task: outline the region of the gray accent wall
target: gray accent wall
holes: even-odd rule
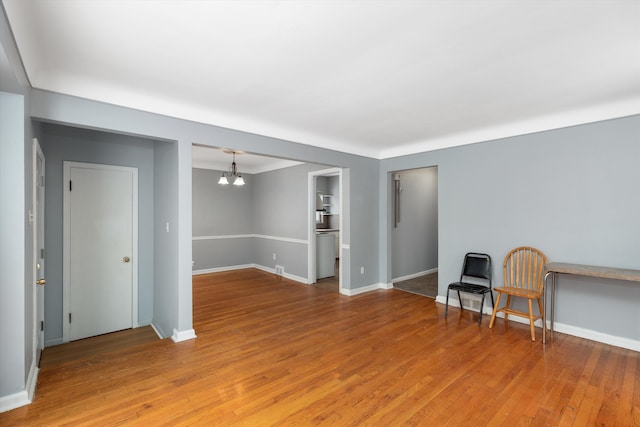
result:
[[[63,161],[70,161],[132,167],[138,168],[138,257],[138,324],[144,325],[151,323],[153,315],[154,259],[154,142],[146,139],[43,123],[41,134],[40,143],[46,159],[45,230],[45,243],[47,284],[45,288],[45,341],[47,345],[59,343],[62,339],[63,269]]]
[[[391,228],[392,250],[390,254],[392,261],[392,279],[415,275],[438,268],[438,178],[437,167],[398,171],[400,178],[401,191],[400,200],[400,220],[396,227]]]
[[[493,258],[496,284],[500,284],[502,275],[501,264],[506,253],[515,246],[528,245],[541,249],[551,261],[640,269],[640,199],[637,195],[640,181],[640,116],[628,117],[385,160],[381,161],[380,183],[384,197],[380,204],[381,232],[381,277],[388,281],[391,276],[389,264],[391,218],[389,209],[393,171],[438,165],[439,295],[445,296],[447,284],[457,279],[464,254],[469,251],[488,252]],[[640,341],[640,312],[637,308],[640,297],[640,287],[633,283],[573,276],[560,276],[555,320],[560,324],[633,340]]]

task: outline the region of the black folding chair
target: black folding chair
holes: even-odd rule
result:
[[[451,283],[448,287],[446,300],[445,319],[448,314],[449,291],[454,290],[457,292],[461,310],[463,310],[463,306],[460,292],[482,295],[478,323],[481,324],[485,296],[486,292],[490,294],[493,308],[494,304],[494,299],[492,291],[492,277],[491,258],[489,255],[480,253],[467,253],[465,256],[460,278],[458,282]]]

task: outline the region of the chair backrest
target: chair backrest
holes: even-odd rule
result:
[[[460,281],[468,281],[469,278],[478,279],[483,279],[489,282],[488,283],[489,287],[491,287],[492,276],[491,257],[486,254],[469,252],[465,256],[461,274]]]
[[[520,288],[542,293],[544,282],[544,267],[548,262],[547,257],[539,250],[535,248],[526,246],[522,246],[511,250],[505,257],[503,265],[504,270],[504,286],[509,287]]]

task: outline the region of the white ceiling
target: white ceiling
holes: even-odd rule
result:
[[[521,1],[485,0],[473,1],[296,1],[2,0],[29,78],[33,87],[206,123],[377,158],[383,158],[640,113],[640,1],[591,0]]]

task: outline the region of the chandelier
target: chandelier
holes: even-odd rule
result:
[[[233,155],[233,160],[231,165],[229,168],[229,172],[223,172],[217,184],[224,185],[229,185],[229,178],[234,178],[233,185],[240,186],[245,185],[244,179],[238,169],[235,160],[236,151],[230,151]]]

